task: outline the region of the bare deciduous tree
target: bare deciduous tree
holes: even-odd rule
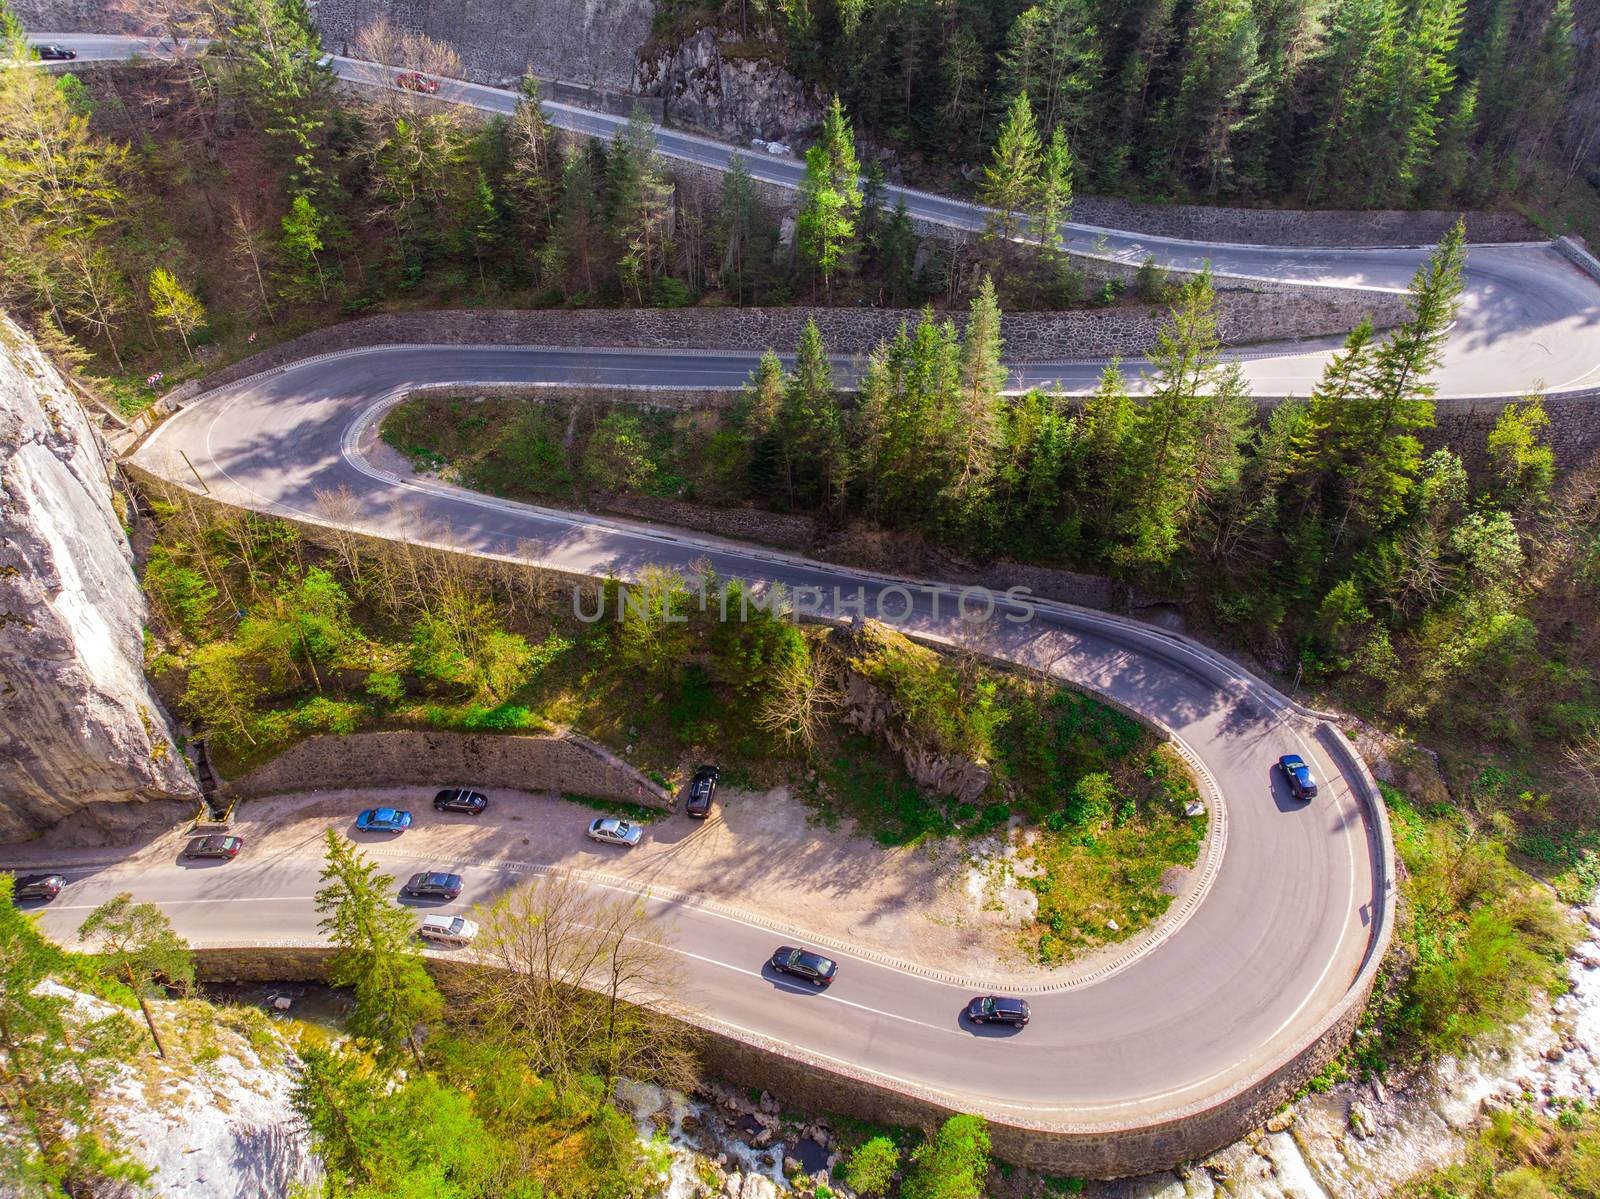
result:
[[[808,751],[813,748],[830,715],[840,704],[842,696],[836,681],[837,672],[826,642],[808,643],[808,650],[794,655],[776,670],[756,716],[758,726],[793,745],[803,747]]]
[[[464,997],[474,1016],[506,1043],[517,1047],[537,1073],[564,1087],[583,1075],[601,1075],[610,1084],[621,1074],[683,1088],[694,1081],[695,1064],[688,1026],[661,1013],[681,990],[681,972],[661,920],[650,915],[643,895],[602,892],[559,874],[510,891],[479,915],[481,927]]]

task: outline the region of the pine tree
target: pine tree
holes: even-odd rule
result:
[[[486,277],[484,267],[484,256],[491,251],[502,235],[502,221],[498,202],[484,171],[480,167],[463,216],[463,236],[472,253],[477,266],[480,280],[480,291],[486,291]]]
[[[654,132],[642,109],[636,107],[622,135],[614,143],[609,161],[608,184],[612,231],[621,248],[617,272],[624,287],[632,291],[636,303],[643,304],[656,279],[663,273],[672,249],[671,240],[673,191],[656,154]]]
[[[372,1043],[386,1061],[405,1047],[419,1066],[423,1063],[415,1030],[438,1014],[443,1003],[416,947],[413,915],[392,903],[396,879],[381,872],[356,846],[330,829],[325,838],[325,865],[319,877],[323,884],[315,896],[316,908],[323,917],[319,926],[336,948],[328,970],[332,985],[352,987],[357,1005],[348,1025],[353,1034]]]
[[[130,1049],[127,1018],[119,1011],[103,1019],[76,1012],[70,994],[44,984],[75,962],[42,936],[33,917],[13,904],[14,877],[0,872],[0,1107],[7,1115],[7,1151],[0,1163],[0,1180],[26,1194],[80,1196],[102,1193],[108,1183],[122,1182],[138,1190],[151,1174],[120,1145],[99,1101],[118,1076]]]
[[[823,340],[814,320],[808,320],[797,347],[795,368],[786,386],[775,426],[787,503],[790,508],[833,507],[842,501],[847,477],[842,417]]]
[[[176,934],[166,916],[152,903],[135,903],[130,893],[123,893],[95,908],[78,929],[79,939],[96,946],[101,967],[107,975],[126,985],[134,994],[160,1057],[168,1056],[147,1001],[147,994],[156,984],[188,990],[194,979],[194,967],[188,944]]]
[[[1199,0],[1193,13],[1176,96],[1174,162],[1186,163],[1193,154],[1208,175],[1208,191],[1214,196],[1232,165],[1233,139],[1257,111],[1254,92],[1261,80],[1262,69],[1257,57],[1258,32],[1251,0]]]
[[[739,304],[754,298],[754,286],[759,273],[761,251],[768,248],[763,237],[763,221],[754,183],[745,165],[743,156],[736,153],[730,157],[729,169],[722,176],[719,206],[713,229],[712,242],[717,258],[717,268],[724,286]]]
[[[554,218],[556,181],[559,170],[556,133],[543,112],[540,80],[530,74],[524,76],[520,84],[518,101],[506,129],[507,152],[506,195],[524,230],[540,238]]]
[[[1155,369],[1151,393],[1139,407],[1135,474],[1141,479],[1141,499],[1129,525],[1133,540],[1118,553],[1125,566],[1160,567],[1167,565],[1182,546],[1197,507],[1197,485],[1209,453],[1219,453],[1219,431],[1227,427],[1210,409],[1207,392],[1220,382],[1218,364],[1220,345],[1216,327],[1215,296],[1208,273],[1202,273],[1185,284],[1158,334],[1158,343],[1150,358]]]
[[[797,219],[797,236],[803,256],[821,273],[829,299],[834,275],[848,268],[857,219],[861,206],[860,174],[851,127],[837,95],[826,112],[821,139],[807,151],[805,175],[800,188],[800,207]]]
[[[1020,219],[1033,205],[1040,188],[1041,170],[1041,148],[1030,103],[1026,93],[1018,93],[997,136],[990,165],[986,167],[979,193],[981,200],[993,211],[987,219],[986,236],[1001,242],[1001,254],[1018,232]]]
[[[260,114],[262,129],[289,163],[288,186],[292,192],[315,196],[324,183],[325,132],[333,115],[335,76],[325,60],[306,0],[225,0],[222,36],[208,47],[208,58],[214,58],[234,83],[239,95]]]
[[[987,496],[999,437],[1001,394],[1009,373],[1002,360],[1001,315],[991,278],[985,276],[972,303],[963,341],[959,399],[954,413],[953,432],[952,476],[943,497],[952,507],[952,516],[958,527],[971,526]]]

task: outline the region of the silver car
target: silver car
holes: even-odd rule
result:
[[[603,817],[593,820],[588,828],[588,836],[595,841],[629,847],[636,846],[642,838],[643,826],[618,818]]]

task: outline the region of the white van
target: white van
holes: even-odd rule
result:
[[[419,936],[431,942],[457,946],[464,946],[470,943],[478,931],[477,923],[464,917],[444,914],[431,914],[424,917],[418,929]]]

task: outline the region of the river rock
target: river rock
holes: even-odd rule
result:
[[[1358,1138],[1366,1139],[1375,1135],[1377,1131],[1376,1123],[1370,1108],[1360,1098],[1352,1101],[1348,1115],[1350,1129]]]

